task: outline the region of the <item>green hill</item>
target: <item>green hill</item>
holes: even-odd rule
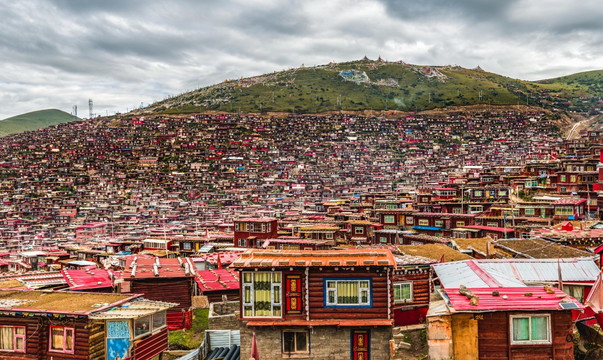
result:
[[[23,114],[8,118],[0,121],[0,136],[4,136],[43,128],[62,123],[82,120],[65,112],[55,109],[48,109]]]
[[[182,113],[212,110],[236,112],[290,112],[313,113],[338,110],[425,110],[435,108],[481,104],[503,105],[524,104],[558,107],[568,107],[573,98],[603,96],[603,83],[600,78],[603,72],[590,72],[537,82],[523,81],[483,71],[479,68],[467,69],[456,66],[421,66],[364,59],[365,60],[311,67],[303,67],[254,77],[235,80],[227,80],[219,84],[203,88],[158,102],[146,109],[155,112]]]

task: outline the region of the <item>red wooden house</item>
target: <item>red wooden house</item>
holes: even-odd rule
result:
[[[6,290],[0,290],[0,358],[5,359],[57,360],[68,359],[77,359],[114,360],[113,351],[121,348],[120,359],[125,355],[137,360],[148,360],[168,349],[165,311],[174,304],[139,301],[140,295],[130,295],[86,293]],[[106,322],[94,317],[122,308],[127,308],[128,313],[118,319],[126,324],[118,324],[115,317],[111,315]]]
[[[403,255],[395,255],[395,259],[397,267],[394,271],[393,279],[394,299],[394,325],[399,326],[417,324],[425,321],[429,305],[431,288],[429,283],[431,271],[430,265],[436,262],[435,260],[419,256]]]
[[[167,325],[170,330],[183,329],[190,329],[192,317],[192,299],[196,269],[190,258],[162,258],[138,255],[128,257],[123,274],[123,280],[128,282],[130,293],[143,294],[146,299],[179,304],[167,311]]]
[[[241,319],[243,323],[241,334],[241,354],[250,354],[251,328],[255,333],[259,352],[264,360],[297,357],[312,359],[337,358],[364,359],[390,359],[389,341],[392,337],[393,311],[392,307],[394,292],[392,284],[395,261],[390,251],[379,249],[362,250],[358,249],[349,249],[345,251],[276,251],[250,250],[242,254],[241,258],[233,263],[233,267],[240,271],[241,301]]]
[[[253,248],[259,248],[262,244],[262,240],[266,239],[277,238],[278,232],[278,223],[277,219],[269,218],[247,218],[243,219],[234,220],[234,247]]]

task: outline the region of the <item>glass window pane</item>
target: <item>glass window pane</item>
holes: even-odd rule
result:
[[[513,341],[529,341],[529,318],[513,318]]]
[[[65,347],[65,351],[72,351],[73,349],[73,330],[66,330],[66,336]]]
[[[20,335],[24,335],[25,333],[25,328],[23,327],[15,327],[15,334]]]
[[[245,272],[247,273],[243,273],[243,282],[246,283],[251,283],[252,281],[251,273]]]
[[[16,338],[16,350],[24,350],[24,339],[20,337],[18,338]]]
[[[5,326],[7,327],[0,327],[0,350],[13,350],[13,342],[14,344],[13,335],[13,327]]]
[[[548,340],[548,321],[547,317],[532,317],[531,324],[532,340]]]
[[[409,300],[411,299],[411,288],[410,284],[402,284],[401,293],[402,291],[402,299]]]
[[[50,346],[51,350],[58,350],[62,351],[63,350],[64,338],[64,328],[60,327],[55,327],[51,329],[51,344]]]
[[[395,301],[402,300],[402,295],[401,284],[397,284],[395,285],[394,286],[394,299]]]
[[[291,332],[284,332],[283,335],[283,351],[286,353],[290,353],[294,351],[295,341],[295,336],[294,338],[295,333]]]
[[[274,286],[273,291],[273,303],[278,304],[280,304],[281,300],[280,290],[280,286]]]
[[[307,343],[306,345],[307,339],[307,333],[305,332],[296,332],[296,350],[299,351],[305,352],[307,348]]]

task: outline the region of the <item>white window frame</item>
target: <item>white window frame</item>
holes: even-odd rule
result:
[[[393,215],[384,215],[384,224],[394,224],[395,222],[395,216]]]
[[[355,308],[368,308],[372,307],[372,278],[345,279],[329,278],[324,278],[325,294],[324,303],[327,308],[337,307],[344,308],[346,307]],[[339,282],[353,282],[358,283],[358,303],[352,304],[339,304],[337,290]],[[366,302],[362,302],[362,292],[367,291]],[[360,285],[364,282],[368,282],[368,287],[363,287]],[[332,293],[334,301],[329,301],[330,295]],[[334,288],[330,287],[330,282],[335,284]]]
[[[393,284],[394,288],[394,302],[397,303],[412,303],[414,298],[413,289],[413,283],[411,282],[401,282],[399,283],[395,283]],[[410,289],[410,299],[396,299],[395,296],[395,289],[396,287],[400,287],[400,288],[404,285],[409,285]],[[400,289],[400,294],[402,293],[402,289]]]
[[[452,213],[455,214],[462,214],[462,209],[460,208],[456,208],[456,207],[451,210],[453,210]]]
[[[241,299],[243,311],[241,316],[245,318],[282,318],[284,313],[282,303],[282,280],[283,282],[282,272],[258,271],[250,271],[241,273],[242,279],[242,288]],[[254,292],[255,274],[261,274],[266,273],[270,274],[270,299],[271,307],[270,311],[273,315],[276,307],[280,307],[280,315],[264,316],[259,316],[255,315],[256,311],[254,303]],[[245,307],[251,306],[252,310],[252,316],[245,316]],[[249,302],[245,302],[245,292],[248,288],[250,292]],[[245,274],[251,274],[251,282],[246,282],[246,278]],[[275,299],[275,292],[278,291],[278,303]],[[278,274],[278,281],[275,281],[275,274]]]
[[[429,219],[419,219],[418,221],[418,225],[421,226],[429,226]]]
[[[509,323],[510,329],[510,337],[511,345],[533,345],[550,344],[552,343],[551,336],[551,318],[550,314],[520,314],[516,315],[510,315]],[[530,339],[532,338],[532,333],[531,322],[533,317],[545,317],[547,320],[547,340],[518,340],[517,341],[513,339],[513,319],[518,318],[528,318],[529,320],[528,326],[529,330]]]
[[[524,212],[526,216],[530,215],[534,216],[535,214],[535,209],[533,208],[526,208]]]
[[[364,234],[364,228],[361,226],[354,226],[354,234]]]

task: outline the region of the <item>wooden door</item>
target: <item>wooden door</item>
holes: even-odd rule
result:
[[[286,287],[285,291],[286,303],[286,312],[289,314],[302,314],[302,302],[301,275],[286,275]]]
[[[352,355],[351,360],[369,360],[370,338],[368,330],[352,330]]]

